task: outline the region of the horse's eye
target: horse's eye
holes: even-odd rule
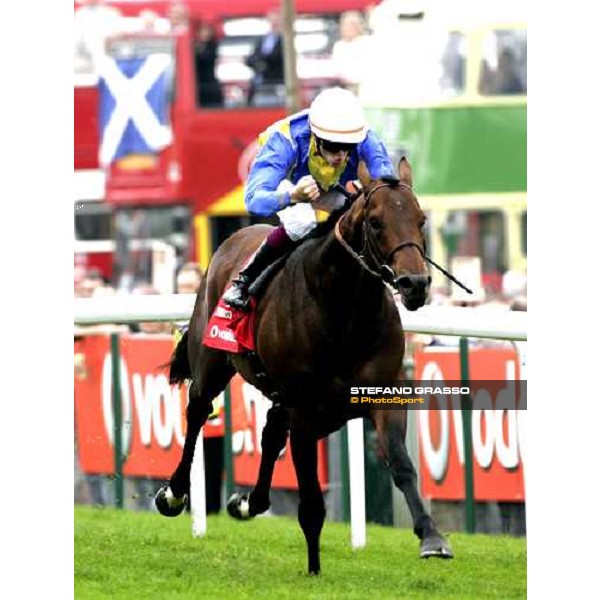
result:
[[[426,224],[426,220],[424,218],[419,224],[419,228],[422,229],[424,228]]]
[[[369,226],[375,230],[381,230],[382,228],[382,223],[379,219],[375,217],[371,217],[369,220]]]

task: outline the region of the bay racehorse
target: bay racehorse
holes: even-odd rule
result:
[[[357,382],[367,385],[379,382],[400,382],[405,344],[403,329],[390,287],[399,293],[406,309],[415,310],[425,304],[431,279],[426,262],[423,229],[425,217],[412,190],[411,166],[403,157],[398,166],[399,178],[371,179],[363,165],[359,172],[363,193],[340,214],[332,214],[312,238],[297,247],[271,281],[256,306],[255,323],[256,355],[231,354],[202,345],[205,326],[223,291],[271,229],[261,224],[239,230],[224,242],[215,254],[199,291],[187,333],[177,346],[171,364],[171,380],[176,383],[191,378],[187,415],[187,431],[181,460],[167,486],[158,491],[155,504],[162,515],[174,516],[183,512],[190,487],[190,472],[196,439],[212,408],[212,400],[224,389],[236,372],[273,401],[262,436],[262,455],[257,484],[249,497],[234,495],[227,506],[230,513],[239,518],[251,517],[268,509],[272,471],[289,433],[293,461],[299,488],[298,519],[308,546],[308,573],[315,574],[320,572],[319,540],[325,516],[325,506],[317,475],[317,441],[343,426],[350,418],[371,418],[376,430],[379,455],[389,469],[395,485],[404,493],[420,543],[420,557],[452,557],[452,550],[425,509],[417,490],[415,471],[405,445],[407,409],[385,410],[350,405],[349,386]]]

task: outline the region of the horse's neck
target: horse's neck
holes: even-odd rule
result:
[[[324,308],[339,320],[344,320],[353,314],[365,324],[371,316],[375,320],[381,313],[383,303],[387,302],[386,291],[382,281],[364,268],[355,255],[353,256],[336,238],[335,233],[331,231],[305,259],[305,273],[309,288]]]

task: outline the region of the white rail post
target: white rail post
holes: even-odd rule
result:
[[[201,428],[196,441],[194,456],[191,468],[190,477],[190,487],[191,505],[190,509],[192,518],[192,533],[194,537],[202,537],[206,534],[207,528],[206,501],[205,476],[203,440],[203,429]]]
[[[366,514],[365,491],[364,449],[363,426],[363,418],[351,419],[347,424],[348,433],[349,476],[350,482],[350,502],[351,532],[352,548],[363,548],[366,544]]]

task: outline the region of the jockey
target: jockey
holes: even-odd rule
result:
[[[245,203],[250,214],[262,216],[277,214],[282,224],[270,232],[246,267],[240,272],[223,298],[229,306],[243,310],[247,308],[249,297],[248,288],[270,264],[300,243],[317,225],[316,209],[330,212],[342,206],[345,199],[342,194],[323,195],[336,184],[345,184],[356,179],[359,161],[364,161],[370,174],[375,178],[393,174],[394,170],[384,146],[374,132],[368,129],[362,107],[353,92],[337,87],[324,90],[313,101],[309,109],[292,115],[273,124],[259,136],[260,149],[252,165],[245,188]]]

